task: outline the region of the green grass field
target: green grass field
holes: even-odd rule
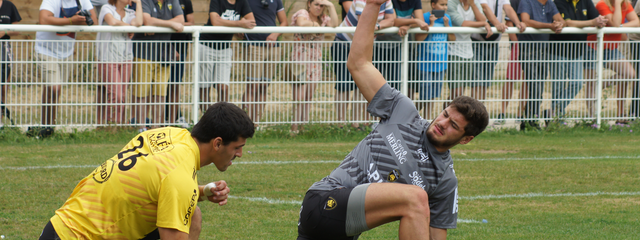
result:
[[[452,151],[459,184],[459,217],[458,228],[449,231],[449,239],[640,239],[640,137],[637,125],[630,128],[614,127],[610,130],[575,129],[522,133],[510,130],[484,133],[467,145],[455,147]],[[202,239],[294,239],[297,235],[297,220],[300,203],[307,188],[314,182],[329,174],[366,133],[348,132],[317,127],[296,137],[287,136],[283,128],[258,133],[254,139],[249,140],[242,158],[236,160],[226,172],[221,173],[212,167],[205,167],[197,174],[201,183],[222,179],[227,181],[232,191],[229,204],[222,207],[212,204],[200,204],[204,217]],[[92,132],[61,135],[45,140],[29,139],[16,134],[0,133],[0,233],[8,239],[35,239],[55,210],[62,205],[78,181],[92,171],[96,166],[116,153],[135,134],[131,132]],[[360,239],[397,239],[397,222],[364,233]]]

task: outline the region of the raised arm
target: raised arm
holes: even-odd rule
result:
[[[135,17],[136,18],[132,20],[131,25],[137,27],[139,27],[143,25],[144,21],[144,13],[142,7],[141,0],[132,0],[132,2],[136,3]]]
[[[365,99],[370,102],[378,91],[387,82],[384,78],[372,63],[374,33],[374,29],[377,21],[377,16],[381,5],[387,0],[368,0],[362,13],[359,18],[358,24],[356,28],[347,62],[347,66],[355,82]]]

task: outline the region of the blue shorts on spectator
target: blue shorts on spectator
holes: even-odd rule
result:
[[[597,63],[596,58],[597,60],[597,52],[594,48],[587,47],[585,60],[585,69],[596,69]],[[617,49],[603,49],[603,62],[620,60],[625,58],[623,54]]]
[[[440,97],[443,85],[444,71],[440,72],[428,72],[420,71],[420,76],[421,84],[420,82],[419,92],[420,100],[430,100],[435,98]]]

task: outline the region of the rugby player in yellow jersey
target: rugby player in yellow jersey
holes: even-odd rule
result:
[[[254,135],[254,124],[244,111],[233,104],[222,102],[211,105],[191,132],[184,129],[171,127],[155,129],[143,132],[136,136],[117,154],[103,163],[81,181],[61,208],[57,210],[41,234],[40,239],[199,239],[201,223],[201,211],[196,205],[198,201],[207,200],[225,206],[230,190],[224,180],[217,181],[208,194],[204,192],[206,186],[198,185],[197,172],[201,167],[212,164],[220,171],[225,171],[236,157],[242,157],[242,149],[248,139]]]

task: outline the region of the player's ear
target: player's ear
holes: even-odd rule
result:
[[[463,145],[468,143],[475,138],[473,137],[475,136],[465,136],[459,141],[460,142],[458,143]]]
[[[217,151],[217,150],[221,149],[220,148],[223,144],[222,138],[221,137],[217,137],[211,140],[212,148]]]

